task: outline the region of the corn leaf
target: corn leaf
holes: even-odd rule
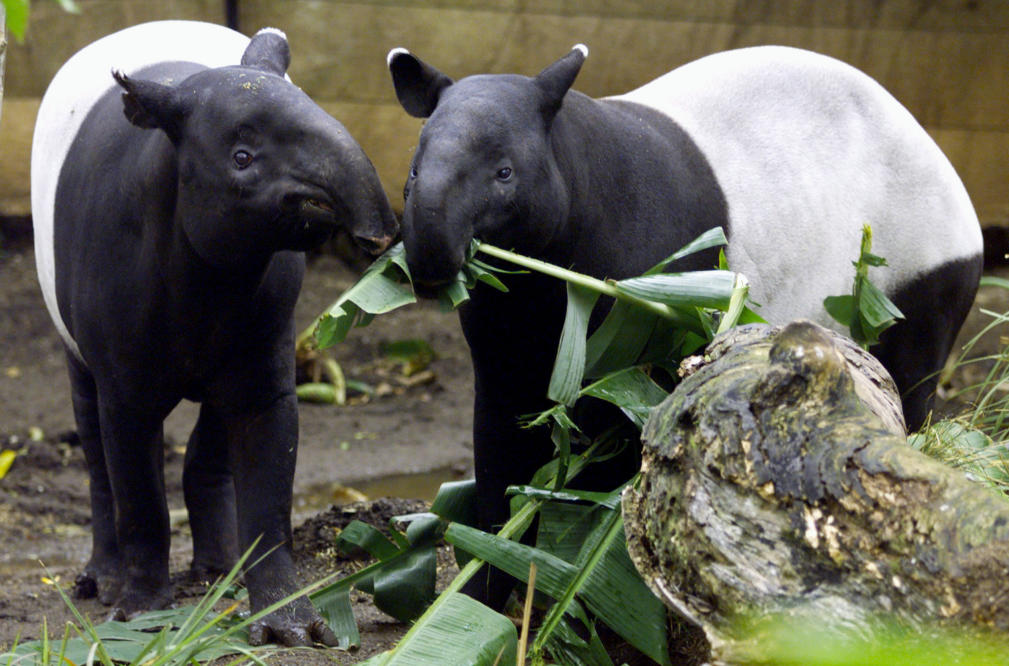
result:
[[[727,245],[728,241],[721,227],[715,227],[703,233],[695,239],[675,252],[670,256],[644,273],[644,275],[653,275],[663,272],[669,264],[679,259],[710,248]]]
[[[609,512],[617,516],[618,524],[606,533],[606,538],[599,542],[606,547],[597,567],[589,567],[589,573],[580,575],[580,569],[558,557],[537,549],[457,524],[450,525],[445,536],[446,540],[522,580],[526,580],[530,562],[535,562],[537,567],[536,589],[556,599],[565,598],[569,585],[577,578],[584,581],[583,587],[577,591],[593,613],[631,644],[660,663],[669,664],[665,652],[665,607],[646,587],[627,556],[619,512]]]
[[[620,280],[614,284],[619,291],[640,298],[676,307],[702,307],[718,309],[725,309],[730,301],[736,278],[736,274],[730,271],[716,270],[708,270],[683,273],[651,275]]]
[[[635,364],[646,346],[656,327],[659,317],[623,301],[617,301],[613,305],[603,322],[590,336],[586,345],[586,363],[585,376],[592,378],[602,376],[606,374]]]
[[[590,315],[599,296],[598,292],[568,282],[567,287],[567,310],[548,390],[548,397],[555,402],[570,405],[577,399],[583,376],[584,377],[586,336]]]
[[[517,633],[514,624],[506,617],[495,612],[469,597],[459,593],[450,593],[420,628],[407,640],[402,641],[394,650],[376,656],[362,663],[372,666],[442,666],[456,664],[488,665],[493,664],[513,664],[516,660]]]
[[[633,422],[641,429],[652,408],[668,396],[668,392],[658,385],[639,367],[631,367],[606,376],[582,389],[580,395],[598,398],[616,405]]]

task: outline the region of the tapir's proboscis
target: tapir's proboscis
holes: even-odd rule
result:
[[[469,76],[457,82],[404,49],[391,50],[388,61],[398,99],[409,114],[426,118],[404,191],[403,237],[410,270],[420,291],[430,291],[455,276],[474,238],[603,278],[621,279],[642,273],[711,227],[725,228],[729,267],[748,277],[758,313],[774,324],[804,317],[834,327],[822,304],[825,297],[850,293],[863,225],[872,225],[875,254],[884,256],[890,266],[872,269],[870,277],[907,317],[885,332],[873,350],[900,387],[907,424],[916,429],[927,417],[936,380],[976,292],[982,264],[982,240],[976,213],[952,165],[910,113],[871,77],[833,58],[794,48],[767,46],[714,54],[678,68],[624,95],[595,99],[570,89],[588,53],[580,44],[534,77],[502,74]],[[487,530],[507,519],[506,486],[526,482],[553,451],[547,431],[520,428],[519,417],[547,409],[546,390],[564,314],[564,288],[559,281],[536,275],[510,275],[506,294],[479,285],[460,313],[475,372],[474,452],[481,527]],[[510,584],[494,575],[471,585],[467,591],[500,607]],[[672,271],[713,267],[717,258],[707,252],[670,265]],[[633,461],[624,469],[607,462],[613,488],[634,470]]]
[[[55,76],[40,105],[32,152],[32,201],[38,271],[45,301],[66,345],[77,428],[89,468],[93,526],[93,552],[74,589],[78,595],[98,595],[120,620],[143,610],[167,607],[174,599],[169,576],[169,521],[163,479],[163,420],[183,398],[201,403],[198,421],[186,448],[183,485],[193,538],[192,573],[211,578],[230,569],[241,553],[256,543],[244,572],[253,613],[299,590],[292,559],[290,514],[298,429],[295,391],[293,310],[304,271],[304,253],[342,226],[367,250],[381,252],[397,233],[396,221],[371,163],[346,129],[285,77],[291,53],[283,32],[265,28],[251,39],[221,26],[172,20],[134,26],[101,39],[74,55]],[[251,624],[250,642],[335,643],[335,637],[307,598],[301,597]]]

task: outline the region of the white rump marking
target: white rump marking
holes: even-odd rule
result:
[[[62,338],[73,353],[83,362],[81,354],[60,315],[56,297],[53,235],[55,196],[60,173],[69,149],[89,111],[108,90],[116,86],[110,72],[115,68],[129,74],[150,65],[166,61],[189,61],[212,67],[238,65],[250,39],[240,33],[218,25],[189,21],[161,21],[137,25],[109,35],[85,47],[64,64],[50,84],[42,100],[36,121],[31,160],[31,193],[37,272],[47,308]]]
[[[726,197],[732,237],[727,253],[731,268],[750,277],[752,299],[761,304],[760,313],[774,324],[805,316],[833,326],[822,306],[823,297],[850,292],[863,224],[873,226],[873,253],[885,257],[890,266],[871,269],[872,280],[889,295],[913,278],[944,263],[977,255],[983,246],[976,214],[960,179],[944,154],[907,110],[872,78],[839,60],[799,49],[772,46],[747,48],[715,54],[690,63],[616,99],[640,103],[664,113],[686,131],[704,153]]]
[[[391,66],[392,61],[397,55],[404,54],[408,55],[411,53],[408,49],[401,47],[395,47],[388,52],[387,57],[387,66]]]

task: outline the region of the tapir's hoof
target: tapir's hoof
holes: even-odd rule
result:
[[[250,645],[255,646],[263,645],[270,642],[274,642],[288,647],[309,646],[320,644],[330,647],[338,646],[338,639],[323,619],[318,617],[308,622],[300,621],[296,618],[288,616],[279,617],[274,613],[250,625],[248,641]]]
[[[72,590],[72,597],[78,599],[84,599],[93,598],[98,595],[98,585],[97,581],[93,576],[86,572],[82,572],[76,578]]]

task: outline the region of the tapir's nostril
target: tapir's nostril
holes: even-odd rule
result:
[[[369,236],[355,236],[355,240],[360,247],[372,255],[378,255],[385,251],[391,244],[393,240],[392,236],[371,237]]]

